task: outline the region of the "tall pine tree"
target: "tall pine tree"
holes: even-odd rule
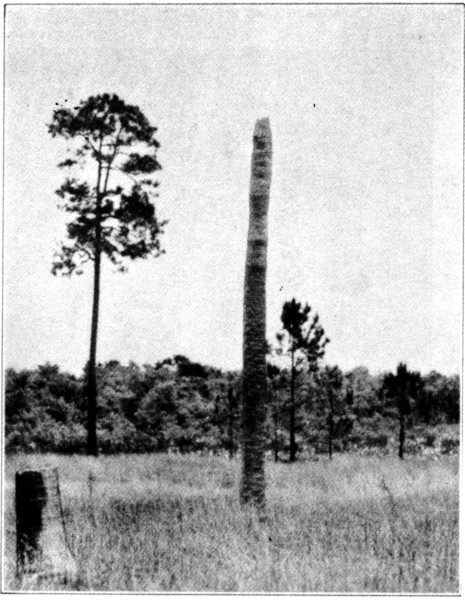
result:
[[[61,200],[60,207],[70,214],[71,218],[67,225],[68,237],[56,254],[51,273],[64,275],[81,274],[84,263],[93,262],[93,297],[89,360],[87,367],[88,427],[87,454],[98,456],[97,429],[97,399],[96,358],[102,257],[105,256],[122,271],[126,270],[128,261],[161,254],[160,237],[166,222],[157,220],[154,202],[158,182],[152,177],[161,167],[157,159],[158,142],[155,137],[156,130],[137,106],[129,105],[115,95],[104,94],[90,97],[73,108],[62,107],[55,110],[49,128],[50,135],[62,137],[69,142],[68,157],[58,165],[71,172],[57,192]]]

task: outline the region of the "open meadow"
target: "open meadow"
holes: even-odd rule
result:
[[[267,464],[267,523],[260,523],[239,507],[240,460],[217,456],[153,454],[108,456],[97,459],[81,456],[37,455],[7,456],[5,464],[5,490],[4,589],[22,589],[15,580],[14,472],[23,469],[58,468],[69,542],[78,564],[79,584],[55,589],[109,591],[276,592],[311,592],[458,593],[459,516],[458,456],[444,456],[436,460],[414,457],[401,461],[393,457],[364,457],[345,454],[313,462]]]
[[[7,2],[4,11],[4,152],[2,354],[3,371],[2,566],[0,592],[315,594],[459,594],[459,488],[463,417],[463,7],[461,3],[151,2]]]

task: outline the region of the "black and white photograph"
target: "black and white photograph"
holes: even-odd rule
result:
[[[459,595],[459,523],[463,349],[464,6],[460,4],[278,3],[92,4],[4,4],[2,368],[2,593],[122,593],[126,594]]]

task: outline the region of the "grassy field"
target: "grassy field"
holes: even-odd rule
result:
[[[261,524],[240,508],[238,500],[240,461],[221,457],[158,455],[123,455],[93,459],[82,456],[35,455],[7,457],[5,467],[5,496],[4,589],[26,589],[15,581],[14,481],[14,471],[26,468],[58,467],[69,539],[79,567],[79,590],[104,591],[307,592],[458,593],[458,456],[445,456],[436,461],[419,458],[399,459],[339,455],[332,461],[267,465],[268,496],[267,523]]]

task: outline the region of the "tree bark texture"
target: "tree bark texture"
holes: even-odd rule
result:
[[[245,273],[244,300],[243,370],[242,453],[242,476],[240,498],[243,504],[249,503],[261,510],[265,508],[265,453],[266,435],[265,430],[267,395],[266,350],[266,278],[267,256],[267,220],[271,179],[271,170],[272,148],[269,120],[267,118],[256,121],[253,139],[253,151],[252,155],[249,224]]]
[[[40,471],[25,471],[16,473],[15,503],[16,507],[17,570],[18,577],[22,580],[27,580],[32,583],[47,580],[73,581],[76,577],[77,571],[76,564],[68,546],[61,502],[57,469],[47,469]]]

